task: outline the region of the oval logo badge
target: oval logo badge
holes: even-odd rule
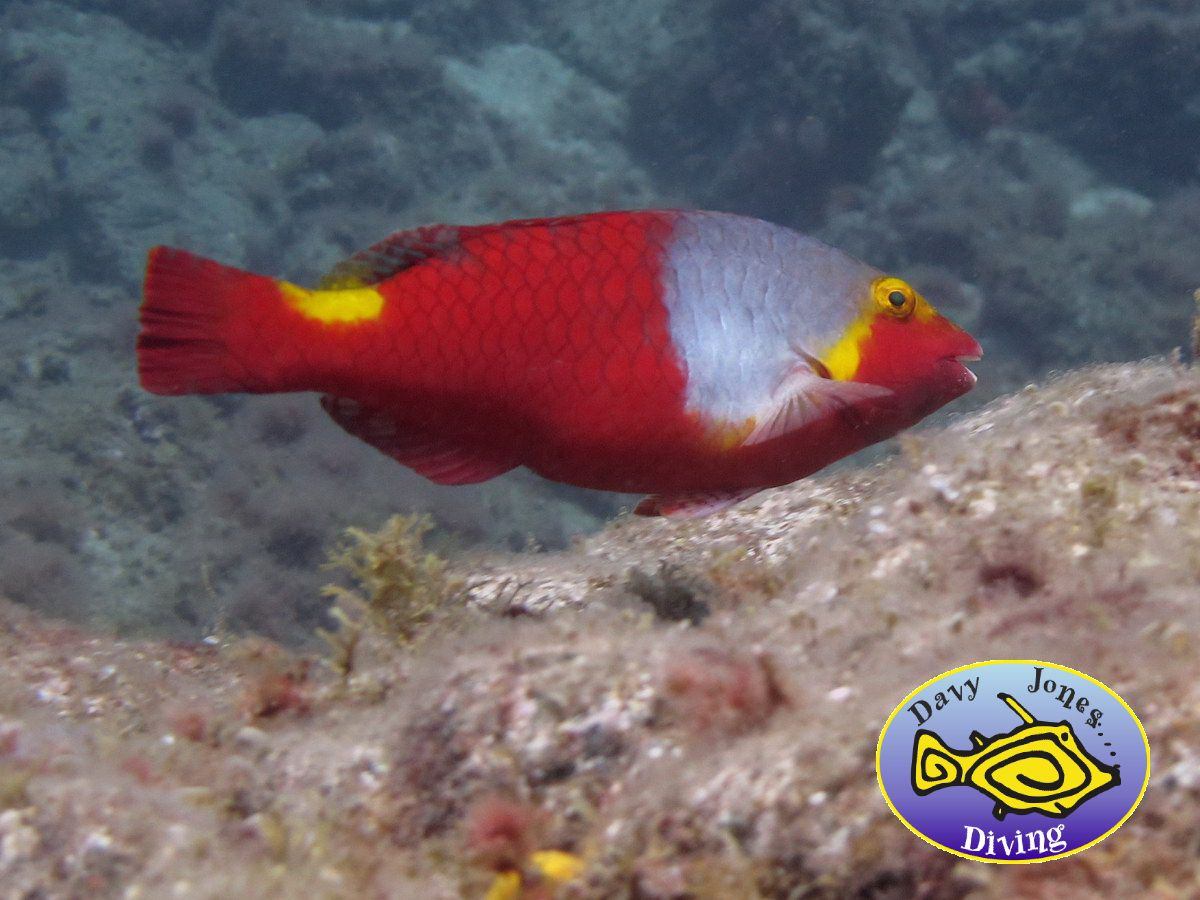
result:
[[[1150,755],[1148,740],[1136,715],[1119,695],[1094,678],[1059,664],[1032,660],[1000,660],[972,664],[943,673],[910,692],[891,713],[880,736],[876,759],[879,784],[889,807],[911,831],[935,846],[965,858],[998,863],[1031,863],[1064,857],[1092,846],[1114,832],[1129,818],[1144,794],[1149,779]]]

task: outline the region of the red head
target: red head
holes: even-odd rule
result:
[[[885,387],[892,391],[892,398],[879,404],[906,421],[897,424],[903,428],[970,390],[976,382],[975,376],[962,362],[980,359],[983,350],[972,336],[939,313],[906,282],[892,276],[881,276],[870,283],[869,299],[862,314],[842,341],[840,377]]]

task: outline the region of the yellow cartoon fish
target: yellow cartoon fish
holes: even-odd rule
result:
[[[1012,731],[986,738],[976,730],[971,733],[972,749],[960,751],[947,746],[933,731],[921,730],[915,736],[912,769],[912,789],[919,795],[955,785],[972,786],[996,802],[993,813],[1000,820],[1009,812],[1020,813],[1038,812],[1061,819],[1088,799],[1120,783],[1119,766],[1100,763],[1085,750],[1067,722],[1052,723],[1038,721],[1009,694],[999,693],[997,697],[1009,705],[1024,722]]]

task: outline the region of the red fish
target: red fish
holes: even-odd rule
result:
[[[634,210],[473,226],[435,226],[400,232],[340,263],[316,290],[239,270],[176,249],[157,247],[149,252],[137,352],[141,384],[158,394],[321,391],[323,407],[341,427],[433,481],[447,485],[480,482],[522,465],[549,479],[590,488],[648,494],[637,513],[697,515],[724,508],[764,488],[789,483],[913,424],[972,387],[976,378],[962,363],[982,355],[976,339],[939,314],[912,287],[810,237],[758,220],[716,212]]]

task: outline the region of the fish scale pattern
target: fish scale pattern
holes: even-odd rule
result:
[[[685,377],[673,349],[660,286],[661,263],[672,231],[672,213],[613,213],[458,229],[457,241],[377,285],[387,301],[381,326],[393,353],[391,378],[374,378],[373,404],[397,403],[398,414],[424,416],[435,408],[461,425],[469,408],[471,427],[502,443],[518,421],[529,442],[522,455],[532,452],[553,468],[553,454],[593,448],[598,466],[604,451],[671,440],[670,429],[681,417]],[[442,433],[456,425],[450,421],[436,423]]]
[[[142,384],[157,393],[321,391],[326,409],[343,428],[437,482],[479,482],[522,464],[551,479],[592,488],[661,495],[639,509],[661,512],[711,511],[768,486],[790,482],[907,426],[971,387],[975,380],[956,358],[980,354],[976,341],[942,317],[872,318],[867,337],[837,336],[871,269],[812,240],[760,222],[701,212],[635,211],[462,227],[439,226],[400,233],[356,255],[330,276],[342,292],[315,293],[160,247],[150,254],[138,347]],[[853,378],[886,389],[886,403],[857,402],[764,441],[745,441],[737,429],[753,423],[798,343],[851,339],[859,356]]]

